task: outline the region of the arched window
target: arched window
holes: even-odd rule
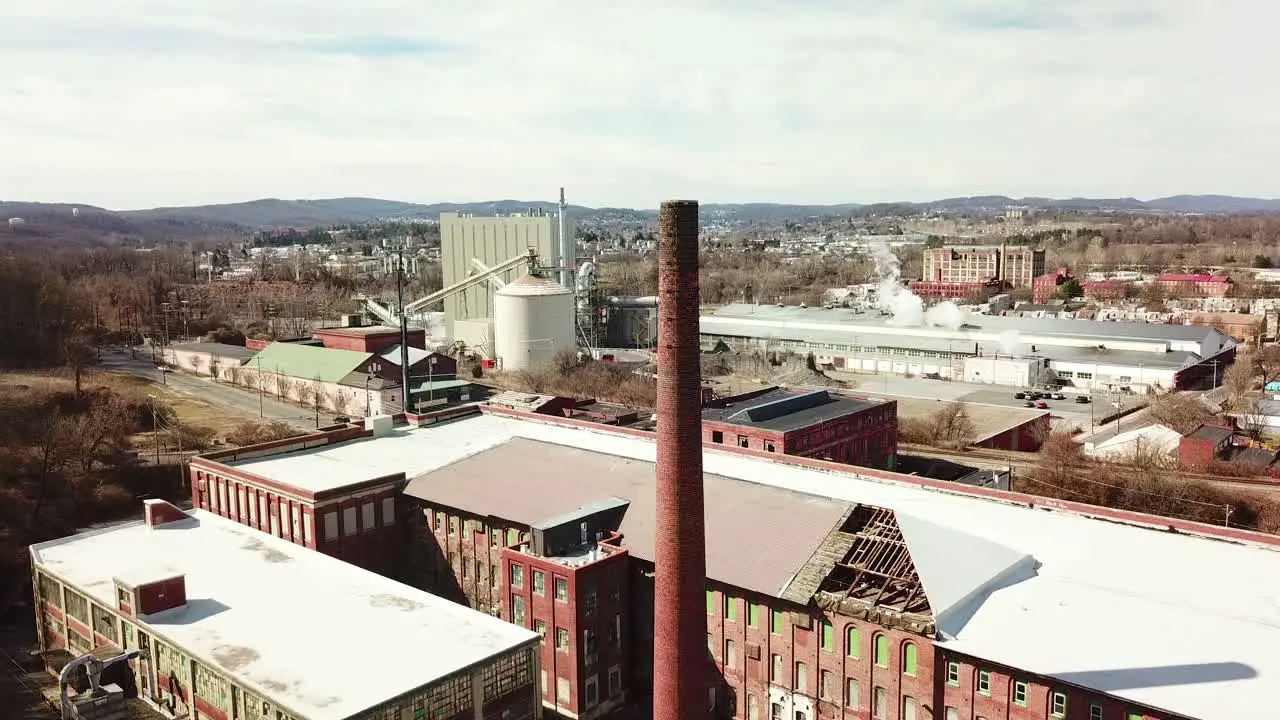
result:
[[[846,653],[847,657],[855,659],[860,658],[860,630],[854,625],[850,624],[847,628],[846,633]]]
[[[917,647],[910,641],[904,643],[903,650],[902,670],[904,674],[913,676],[916,675],[918,658],[917,655]]]
[[[875,655],[874,660],[876,665],[883,667],[889,667],[889,641],[888,637],[882,634],[876,634],[874,641],[874,645]]]

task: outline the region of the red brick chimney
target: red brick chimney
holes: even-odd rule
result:
[[[701,435],[701,388],[699,351],[698,204],[694,201],[667,201],[660,208],[658,262],[659,290],[658,314],[656,520],[653,718],[663,720],[690,720],[707,717],[708,701],[705,661],[706,645],[704,506]]]

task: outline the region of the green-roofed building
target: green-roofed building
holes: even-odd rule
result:
[[[358,372],[369,373],[370,363],[376,358],[375,354],[346,350],[335,349],[285,342],[272,342],[246,364],[253,370],[260,370],[264,375],[269,373],[302,380],[316,380],[327,383],[339,383],[351,373]]]

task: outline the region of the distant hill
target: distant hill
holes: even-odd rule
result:
[[[266,199],[238,203],[187,207],[169,207],[119,212],[121,216],[129,218],[184,218],[209,222],[228,222],[249,227],[308,227],[396,219],[437,219],[441,212],[466,212],[480,214],[518,212],[533,209],[552,211],[557,207],[556,203],[503,200],[466,203],[419,204],[370,198],[349,197],[313,200],[296,200]],[[572,213],[593,212],[590,208],[570,206]]]
[[[554,213],[556,203],[508,199],[477,202],[423,204],[357,197],[312,200],[261,199],[241,203],[115,211],[84,205],[0,202],[0,221],[17,216],[31,221],[22,234],[60,234],[65,232],[77,237],[134,237],[146,240],[243,233],[254,229],[291,227],[302,228],[386,220],[436,220],[442,211],[486,215],[534,210]],[[705,222],[751,222],[770,223],[824,216],[878,216],[933,212],[956,214],[983,214],[1003,212],[1006,208],[1024,206],[1046,211],[1099,212],[1200,213],[1226,214],[1280,212],[1280,200],[1213,195],[1181,195],[1144,201],[1133,198],[1014,198],[998,195],[945,198],[928,202],[900,202],[865,204],[806,205],[769,203],[703,204],[700,211]],[[568,207],[575,217],[588,223],[639,224],[656,220],[656,209]],[[72,218],[72,207],[80,208],[80,216]]]
[[[134,218],[95,206],[66,204],[0,201],[0,245],[18,242],[26,244],[45,242],[51,245],[70,246],[113,246],[132,242],[151,243],[163,240],[205,238],[244,234],[248,230],[236,224],[172,216],[163,216]],[[20,218],[25,222],[10,229],[7,222],[10,218]]]

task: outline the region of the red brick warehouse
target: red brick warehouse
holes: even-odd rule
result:
[[[795,390],[772,388],[740,395],[709,400],[702,409],[702,438],[704,442],[827,460],[839,463],[886,469],[894,468],[897,451],[897,401],[866,398],[820,390]]]

